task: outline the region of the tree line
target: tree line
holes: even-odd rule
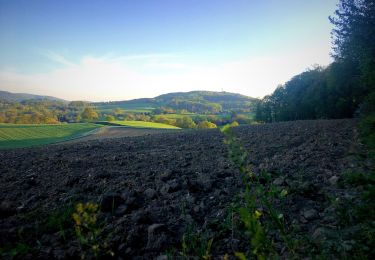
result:
[[[43,123],[48,124],[55,124],[61,122],[77,122],[81,120],[81,115],[83,108],[83,102],[72,102],[68,104],[59,101],[39,100],[27,100],[19,102],[13,102],[2,100],[0,100],[0,123],[30,124],[39,124]]]
[[[335,15],[329,18],[334,27],[332,32],[333,44],[333,54],[334,62],[326,67],[316,66],[294,77],[283,85],[278,86],[276,90],[270,95],[266,96],[256,104],[256,120],[266,122],[327,118],[347,118],[374,113],[375,109],[375,0],[340,0]]]

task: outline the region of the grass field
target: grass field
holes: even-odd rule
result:
[[[209,116],[214,116],[220,118],[229,118],[232,116],[228,113],[218,114],[205,114],[189,113],[186,113],[182,114],[163,114],[154,116],[157,118],[160,117],[165,117],[171,119],[175,119],[182,118],[186,116],[193,118],[193,119],[198,118],[205,118]],[[238,115],[244,116],[250,119],[251,119],[255,116],[254,115],[253,113],[243,113]]]
[[[190,113],[187,113],[183,114],[168,114],[156,115],[155,118],[157,119],[161,117],[162,117],[175,120],[181,118],[185,117],[189,117],[193,119],[194,120],[206,120],[208,116],[213,116],[219,119],[225,119],[229,120],[231,117],[231,115],[229,114],[204,114]],[[238,115],[243,116],[249,119],[253,119],[253,115],[249,113],[240,114]]]
[[[117,108],[126,111],[124,112],[135,113],[147,113],[152,112],[155,108],[150,104],[148,103],[138,102],[134,104],[130,103],[120,104],[110,104],[100,105],[96,106],[96,109],[101,112],[110,112]]]
[[[188,114],[166,114],[156,115],[155,118],[164,117],[170,119],[176,119],[186,117],[184,116],[192,117],[192,118],[198,115],[199,114],[190,113]]]
[[[107,123],[111,124],[118,125],[136,128],[149,128],[168,129],[180,129],[180,128],[170,125],[159,123],[152,122],[138,121],[112,121]]]
[[[34,146],[58,142],[67,140],[78,137],[90,131],[100,127],[100,125],[97,125],[88,123],[84,123],[80,124],[76,123],[74,124],[44,125],[43,124],[35,125],[27,125],[5,124],[0,124],[0,149],[4,149],[26,147]]]
[[[136,114],[143,113],[148,113],[152,112],[153,108],[135,108],[133,109],[121,109],[126,113],[132,113]],[[111,114],[114,110],[116,108],[106,108],[104,109],[98,109],[98,112],[103,113]]]

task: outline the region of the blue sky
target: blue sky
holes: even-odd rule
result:
[[[296,74],[315,64],[327,65],[330,61],[330,32],[332,28],[327,18],[334,13],[337,0],[302,1],[298,0],[162,0],[96,1],[0,0],[0,89],[15,92],[24,92],[53,95],[70,100],[118,100],[142,97],[150,97],[167,92],[195,90],[199,89],[236,92],[257,97],[261,97],[272,92],[277,86]]]

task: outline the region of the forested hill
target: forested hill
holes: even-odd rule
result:
[[[30,94],[22,93],[13,93],[5,91],[1,91],[0,89],[0,100],[2,100],[12,102],[19,102],[27,100],[43,100],[56,101],[60,101],[65,102],[65,100],[58,98],[50,96],[46,96]]]
[[[164,107],[179,110],[186,110],[190,112],[205,113],[215,113],[224,111],[235,110],[248,111],[252,110],[257,99],[250,97],[244,95],[226,92],[198,91],[193,91],[189,92],[180,92],[164,94],[153,98],[147,98],[123,101],[92,103],[97,106],[118,106],[120,107],[130,105],[128,106],[150,107],[157,108]]]
[[[253,98],[243,95],[234,93],[224,92],[200,91],[193,91],[189,92],[182,92],[170,93],[159,96],[154,99],[159,103],[162,104],[168,104],[175,107],[178,103],[187,104],[192,103],[197,102],[195,103],[211,104],[215,103],[219,105],[224,109],[234,109],[239,108],[239,109],[252,106],[257,99]]]

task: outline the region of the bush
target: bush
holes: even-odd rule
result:
[[[107,115],[106,117],[106,121],[115,121],[116,120],[114,116],[110,115]]]
[[[213,123],[207,121],[203,121],[199,123],[198,122],[197,128],[200,129],[204,129],[217,128],[217,125]]]
[[[189,128],[191,129],[196,128],[196,124],[195,123],[190,117],[186,116],[185,116],[181,118],[178,118],[176,121],[176,126],[182,128]]]
[[[176,120],[168,118],[164,116],[160,116],[156,117],[156,119],[152,120],[157,123],[161,123],[170,125],[174,125],[176,124]]]

